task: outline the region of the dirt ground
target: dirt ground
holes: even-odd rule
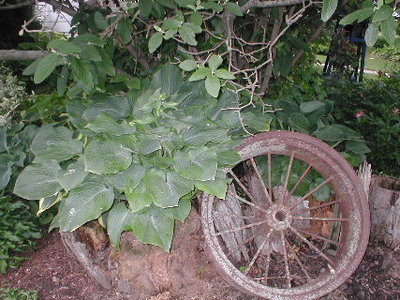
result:
[[[66,251],[58,233],[53,232],[39,243],[35,252],[25,253],[30,259],[22,264],[19,269],[10,271],[4,276],[0,276],[0,287],[11,286],[27,289],[38,290],[41,300],[51,300],[55,299],[70,300],[86,299],[91,300],[119,300],[130,298],[112,290],[105,290],[91,279],[76,260]],[[322,299],[327,300],[344,300],[349,299],[376,300],[400,300],[400,249],[393,250],[382,244],[370,243],[363,261],[351,278],[337,290]],[[228,296],[212,296],[216,300],[247,300],[256,298],[234,292],[225,294]],[[153,300],[174,300],[178,298],[166,292],[149,299]],[[185,300],[211,300],[210,296],[205,294],[204,298],[194,297],[186,297]],[[221,283],[221,289],[231,289],[226,285]]]

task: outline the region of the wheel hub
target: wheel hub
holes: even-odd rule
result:
[[[284,230],[290,227],[292,220],[290,210],[286,207],[279,205],[274,205],[269,208],[265,214],[265,219],[267,220],[267,224],[272,228],[275,230]]]

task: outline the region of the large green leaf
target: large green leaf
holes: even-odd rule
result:
[[[84,171],[84,166],[83,161],[79,161],[77,162],[71,163],[68,167],[58,172],[58,176],[57,178],[59,182],[64,189],[68,191],[76,187],[83,182],[88,173]]]
[[[10,179],[12,172],[11,167],[7,166],[0,166],[0,191],[4,189],[7,185]]]
[[[304,113],[311,113],[320,109],[326,106],[326,103],[319,101],[308,101],[300,104],[300,110]]]
[[[117,136],[134,133],[136,130],[136,128],[127,124],[125,120],[120,123],[118,123],[111,117],[106,113],[101,113],[89,122],[85,127],[97,133],[105,133],[111,135]]]
[[[369,147],[367,146],[366,146],[365,142],[357,141],[347,141],[346,144],[346,150],[357,154],[361,154],[368,153],[371,151]]]
[[[321,13],[321,18],[323,22],[327,22],[332,16],[334,13],[336,9],[338,4],[338,0],[323,0],[323,5]]]
[[[347,127],[342,125],[337,125],[336,124],[327,126],[326,127],[315,132],[315,136],[320,139],[324,141],[334,142],[338,142],[346,140],[351,140],[358,141],[362,139],[361,135],[357,132]]]
[[[132,221],[132,212],[128,209],[124,203],[120,202],[112,207],[108,214],[107,221],[107,232],[111,242],[119,250],[120,239],[121,233],[126,230],[129,229],[129,225]]]
[[[126,97],[120,96],[109,96],[108,98],[102,99],[97,100],[90,103],[89,108],[83,113],[83,118],[90,121],[91,120],[101,113],[105,113],[109,114],[112,118],[117,120],[127,118],[130,112],[130,106],[128,101]]]
[[[86,171],[91,172],[97,174],[108,174],[117,173],[126,169],[131,165],[132,160],[132,156],[131,152],[127,150],[117,143],[112,141],[105,141],[95,140],[90,143],[86,148],[84,154],[85,167]]]
[[[383,36],[389,44],[394,44],[396,37],[397,24],[394,18],[393,17],[384,21],[380,24],[380,28]]]
[[[114,198],[114,194],[112,189],[106,187],[102,183],[92,179],[86,179],[82,184],[71,191],[67,198],[63,199],[60,204],[59,210],[60,230],[63,231],[73,231],[89,221],[96,219],[111,208]]]
[[[133,214],[132,221],[130,225],[130,229],[134,232],[135,236],[143,243],[152,245],[159,246],[166,251],[169,251],[171,246],[174,226],[174,218],[168,210],[154,206],[152,206]]]
[[[141,165],[132,163],[130,167],[127,169],[114,175],[108,175],[106,180],[108,184],[109,184],[119,191],[132,190],[136,188],[139,184],[143,178],[145,173],[145,168]]]
[[[154,198],[150,191],[155,188],[151,186],[151,175],[146,174],[143,178],[139,185],[136,185],[135,188],[132,188],[128,185],[125,191],[126,196],[129,204],[129,207],[132,212],[136,212],[141,210],[152,205],[154,201]]]
[[[232,2],[228,2],[226,5],[226,7],[230,13],[236,16],[243,16],[243,13],[241,9],[237,4]]]
[[[213,71],[217,70],[218,67],[222,64],[223,60],[221,56],[219,55],[214,55],[216,54],[212,55],[208,61],[209,68]]]
[[[218,166],[221,167],[232,167],[236,165],[241,159],[240,155],[235,151],[231,149],[232,150],[226,150],[218,152],[217,151]]]
[[[374,13],[374,8],[372,7],[368,7],[353,12],[347,15],[339,21],[341,25],[346,25],[354,23],[356,21],[361,22],[368,18],[369,17]]]
[[[82,152],[82,142],[78,140],[72,138],[73,132],[68,129],[64,127],[48,127],[46,128],[41,128],[35,137],[32,142],[31,149],[37,158],[44,159],[63,161],[69,159],[74,156]]]
[[[372,19],[372,22],[375,23],[387,20],[387,19],[394,18],[392,17],[393,13],[393,9],[391,6],[387,5],[382,5],[375,13]]]
[[[149,53],[152,53],[158,49],[162,43],[163,39],[163,36],[161,32],[155,32],[150,38],[148,42],[148,45]]]
[[[98,51],[101,58],[101,61],[95,63],[98,69],[99,69],[103,72],[108,75],[113,76],[115,75],[115,69],[113,63],[113,62],[110,57],[103,49],[99,49]]]
[[[35,70],[34,77],[34,84],[38,84],[44,81],[54,70],[59,63],[61,63],[62,59],[58,54],[54,53],[50,53],[42,58],[39,62]]]
[[[220,81],[218,77],[214,75],[208,75],[205,81],[205,87],[208,93],[213,97],[217,98],[219,94],[220,88]]]
[[[88,63],[83,62],[83,61],[72,56],[71,55],[68,59],[71,67],[72,73],[76,78],[82,85],[86,90],[91,90],[94,86],[94,81],[93,76]]]
[[[310,124],[308,120],[303,114],[294,112],[296,113],[294,113],[291,114],[288,120],[290,126],[294,129],[299,132],[305,133],[309,133],[310,131]]]
[[[191,193],[181,198],[178,205],[179,206],[167,208],[165,209],[176,219],[183,223],[188,216],[191,210],[191,199],[196,195]]]
[[[196,188],[207,193],[211,195],[213,195],[221,199],[225,199],[227,191],[228,185],[228,181],[225,174],[221,171],[220,170],[215,178],[216,179],[205,181],[196,181],[195,184]]]
[[[138,141],[136,145],[135,150],[141,154],[146,155],[161,149],[160,139],[157,136],[149,134],[150,135],[142,135],[138,136]]]
[[[128,43],[131,41],[132,37],[133,26],[131,22],[128,18],[125,18],[119,22],[117,28],[118,33],[123,43],[127,44]]]
[[[202,181],[211,180],[215,178],[217,167],[217,158],[216,153],[204,147],[202,147],[195,150],[192,150],[187,153],[185,152],[179,152],[175,155],[174,160],[174,168],[177,173],[181,176],[188,179],[194,180],[198,180]]]
[[[370,23],[367,28],[365,34],[365,39],[367,46],[371,47],[372,46],[375,44],[378,38],[379,29],[378,26],[373,23]]]
[[[208,128],[205,126],[193,126],[188,129],[182,131],[181,134],[186,144],[190,146],[203,146],[209,143],[222,143],[230,140],[225,130],[220,128]]]
[[[180,27],[178,31],[181,37],[184,42],[190,45],[195,46],[197,45],[197,42],[195,38],[195,33],[192,28],[185,23]]]
[[[102,30],[106,29],[109,25],[107,21],[103,15],[103,14],[98,11],[97,10],[94,14],[94,20],[97,27],[98,28]]]
[[[77,127],[78,128],[82,128],[86,125],[87,121],[83,116],[83,115],[85,111],[88,107],[88,103],[83,101],[81,99],[77,100],[71,100],[67,102],[66,108],[68,115],[69,119],[73,125]]]
[[[29,166],[24,169],[18,177],[15,184],[14,190],[14,194],[26,199],[31,200],[36,200],[52,196],[62,189],[62,187],[58,181],[57,177],[58,175],[58,171],[61,169],[57,163],[53,162],[50,162],[45,165],[38,165],[34,164]]]
[[[50,208],[60,201],[61,199],[62,198],[57,195],[56,195],[49,197],[40,199],[39,202],[39,207],[37,212],[36,213],[38,216],[48,209]]]

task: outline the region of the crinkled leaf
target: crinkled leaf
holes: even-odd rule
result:
[[[391,18],[384,21],[380,24],[380,28],[383,36],[389,44],[394,44],[396,37],[397,24],[394,18]]]
[[[50,197],[54,195],[63,188],[57,180],[58,171],[61,169],[57,163],[53,162],[49,162],[45,165],[40,165],[34,164],[29,166],[24,169],[18,177],[15,184],[14,190],[14,194],[26,199],[31,200],[37,200],[43,198]]]
[[[86,148],[84,153],[85,169],[87,172],[91,172],[97,174],[108,174],[117,173],[126,169],[129,167],[132,161],[132,157],[131,152],[127,150],[120,145],[112,141],[105,141],[95,140],[90,143]]]
[[[190,82],[195,81],[202,80],[206,78],[207,76],[211,74],[210,69],[206,68],[207,67],[200,66],[189,78],[189,80]]]
[[[115,75],[115,69],[113,63],[113,62],[110,57],[103,49],[99,49],[98,51],[101,58],[101,61],[97,62],[96,63],[97,68],[101,71],[108,75],[113,76]]]
[[[68,59],[71,67],[72,73],[76,78],[87,90],[91,90],[94,86],[94,83],[93,76],[88,63],[86,63],[72,56],[71,55]]]
[[[143,178],[139,185],[134,188],[132,188],[128,185],[125,191],[125,195],[126,195],[130,210],[133,212],[136,212],[141,210],[152,205],[154,201],[154,197],[151,193],[151,188],[155,188],[150,185],[152,181],[152,177],[150,173],[146,173]]]
[[[226,5],[226,7],[230,13],[236,16],[243,16],[243,13],[241,9],[238,4],[232,2],[228,2]]]
[[[327,22],[332,16],[334,13],[336,9],[338,4],[338,0],[323,0],[323,5],[321,13],[321,19],[323,22]]]
[[[160,32],[155,32],[150,38],[148,42],[149,53],[152,53],[158,49],[162,43],[163,39],[163,34]]]
[[[114,200],[114,194],[112,189],[106,187],[102,183],[92,179],[89,179],[84,181],[81,185],[70,191],[69,196],[61,201],[59,209],[60,231],[73,231],[89,221],[96,219],[111,208]]]
[[[80,55],[81,59],[82,59],[95,62],[100,62],[102,59],[99,52],[99,47],[95,45],[86,45]]]
[[[299,132],[305,133],[309,133],[310,129],[310,124],[308,120],[303,114],[294,112],[296,113],[294,113],[291,114],[288,120],[290,126],[294,129]]]
[[[126,97],[120,96],[109,96],[109,97],[90,103],[88,109],[84,112],[83,116],[86,120],[90,121],[98,115],[103,112],[109,114],[112,118],[117,120],[126,118],[129,114],[130,110],[130,106],[128,101]]]
[[[84,111],[88,108],[88,104],[80,99],[78,100],[71,100],[67,102],[66,108],[68,115],[69,119],[73,125],[77,127],[78,128],[83,128],[86,124],[87,120],[83,118]]]
[[[37,158],[53,160],[62,161],[69,159],[74,156],[82,152],[82,142],[78,140],[72,138],[73,132],[68,129],[64,127],[48,127],[46,128],[41,128],[38,132],[32,142],[31,149]]]
[[[151,206],[133,214],[132,221],[130,225],[130,228],[134,233],[138,240],[145,244],[149,244],[159,246],[166,251],[169,251],[171,246],[174,226],[174,219],[170,212],[164,209],[155,206]]]
[[[42,58],[39,62],[35,70],[34,77],[34,84],[38,84],[44,81],[54,70],[59,63],[61,63],[62,59],[58,54],[54,53],[50,53]]]
[[[230,80],[234,80],[235,78],[235,76],[229,71],[225,69],[216,69],[214,73],[218,78]]]
[[[71,163],[67,168],[59,171],[57,179],[63,188],[68,191],[76,187],[83,182],[83,181],[86,177],[88,173],[85,171],[83,162],[82,161],[78,161],[78,162]]]
[[[219,78],[214,75],[208,75],[205,81],[205,87],[209,95],[216,98],[218,97],[220,89],[220,82]]]
[[[130,42],[132,38],[132,36],[133,26],[131,22],[128,18],[125,18],[119,22],[117,27],[117,31],[123,43],[124,42],[126,44]]]
[[[122,121],[122,123],[118,123],[106,113],[101,113],[88,123],[85,127],[97,133],[105,133],[111,135],[117,136],[134,133],[137,129],[133,126],[128,125],[126,121]]]
[[[67,85],[69,77],[69,70],[68,66],[63,66],[62,70],[58,79],[57,80],[57,92],[60,97],[63,96],[66,90]]]
[[[188,194],[188,195],[182,198],[179,202],[178,206],[174,207],[167,208],[166,210],[176,219],[183,223],[188,216],[191,210],[191,200],[193,196],[192,194]]]
[[[188,179],[204,181],[214,179],[216,174],[217,166],[217,157],[215,153],[205,147],[202,147],[195,150],[192,150],[187,153],[185,152],[179,152],[175,155],[174,160],[174,168],[177,173],[181,176]]]
[[[372,19],[372,22],[375,23],[379,22],[384,21],[390,18],[394,18],[392,16],[393,12],[393,8],[391,6],[387,5],[382,5],[375,13]]]
[[[220,128],[210,128],[199,126],[193,126],[188,129],[181,132],[181,134],[184,140],[186,145],[193,146],[203,146],[209,143],[222,143],[229,140],[229,138],[226,131]]]
[[[369,17],[374,13],[374,8],[372,7],[368,7],[353,12],[347,15],[343,18],[340,20],[340,24],[343,25],[348,25],[353,23],[356,21],[361,22],[368,18]]]
[[[365,39],[367,46],[371,47],[372,46],[375,44],[378,38],[379,29],[378,26],[373,23],[370,23],[367,28],[365,34]]]
[[[357,132],[345,126],[341,125],[337,125],[333,124],[335,125],[330,125],[325,127],[325,128],[318,130],[315,132],[315,136],[323,141],[336,142],[347,140],[351,140],[358,141],[362,139],[361,135]]]
[[[225,174],[221,171],[220,170],[215,178],[216,179],[205,181],[196,181],[195,184],[196,188],[207,193],[211,195],[213,195],[221,199],[225,199],[228,186],[228,181]]]
[[[9,166],[0,166],[0,191],[4,189],[7,185],[10,179],[12,172],[11,167]]]
[[[136,145],[136,151],[142,154],[146,155],[161,149],[160,139],[157,136],[153,135],[140,135],[142,136],[138,136],[138,142]]]
[[[108,184],[109,184],[119,191],[123,191],[127,190],[129,191],[135,189],[139,184],[143,178],[145,173],[145,169],[142,165],[136,164],[131,164],[131,166],[127,169],[114,175],[108,175],[106,180]]]
[[[111,242],[117,249],[119,249],[120,239],[121,233],[126,230],[129,229],[129,225],[132,221],[132,213],[126,206],[122,201],[112,207],[108,214],[107,219],[107,232]]]
[[[218,67],[222,64],[223,60],[221,56],[219,55],[214,55],[216,54],[212,55],[208,61],[208,65],[211,70],[213,71],[217,70]]]
[[[218,166],[221,167],[232,167],[236,165],[241,159],[240,155],[235,151],[233,150],[224,150],[226,151],[217,152]]]
[[[197,68],[197,64],[196,61],[190,60],[186,60],[182,62],[179,65],[180,68],[185,71],[192,71],[196,69]]]

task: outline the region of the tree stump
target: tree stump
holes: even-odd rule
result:
[[[372,176],[372,178],[369,193],[369,202],[371,214],[371,238],[376,240],[385,242],[388,245],[393,248],[400,246],[400,179],[387,176]]]

